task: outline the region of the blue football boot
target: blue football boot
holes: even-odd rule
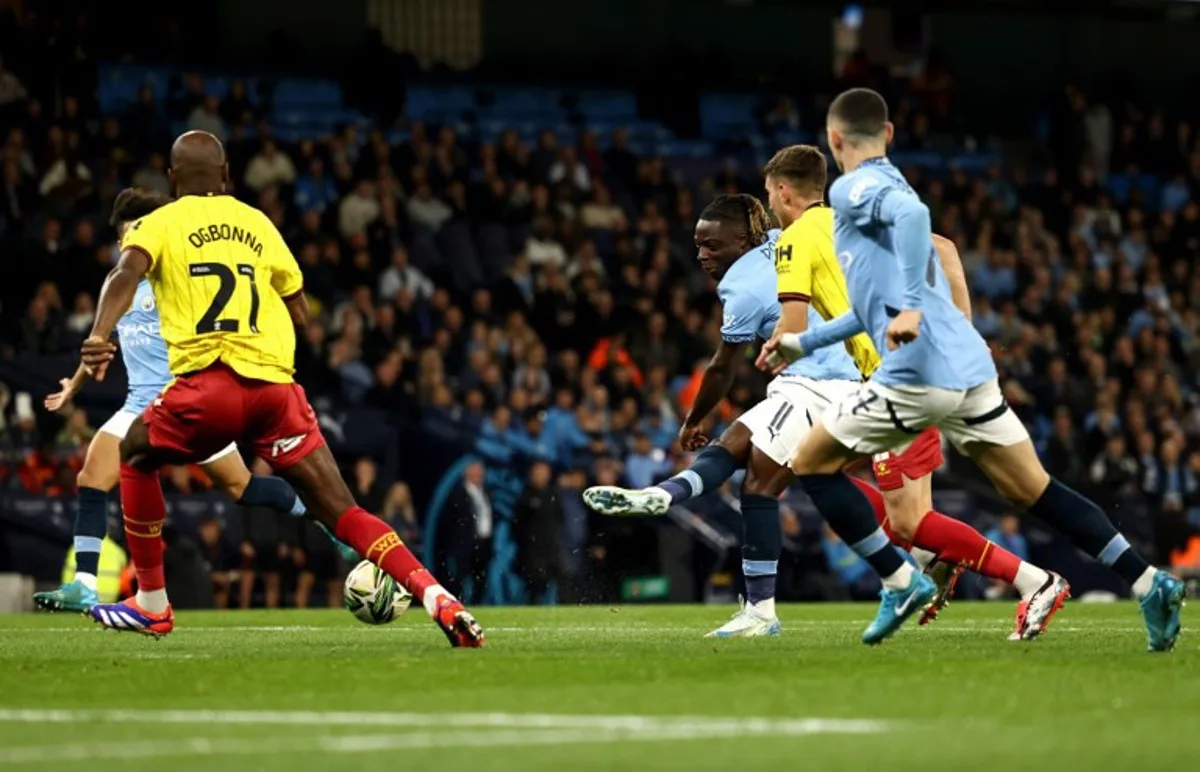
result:
[[[885,588],[880,594],[881,600],[879,609],[875,619],[862,635],[862,642],[869,645],[878,644],[897,631],[910,616],[924,609],[937,594],[937,585],[928,575],[915,571],[908,587],[903,590],[890,590]]]

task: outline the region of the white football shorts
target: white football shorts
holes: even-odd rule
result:
[[[122,409],[112,415],[98,430],[115,437],[119,440],[123,440],[127,434],[133,422],[139,417],[139,413]],[[231,443],[226,447],[199,463],[205,465],[216,461],[238,451],[237,443]]]
[[[844,445],[860,453],[873,455],[908,446],[922,430],[933,424],[961,451],[975,442],[999,446],[1011,446],[1029,439],[1028,430],[1004,400],[997,380],[993,380],[966,391],[952,390],[921,386],[889,386],[868,381],[824,414],[823,422],[830,434]]]
[[[779,465],[786,466],[803,438],[815,422],[819,421],[828,409],[857,392],[860,382],[844,380],[817,380],[800,376],[779,376],[768,385],[766,398],[737,419],[750,430],[753,445],[765,453]]]

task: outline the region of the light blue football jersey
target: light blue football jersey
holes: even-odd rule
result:
[[[119,346],[128,376],[128,395],[122,409],[140,414],[162,390],[171,379],[168,362],[167,346],[161,335],[159,315],[155,297],[148,280],[144,279],[138,284],[132,306],[119,320],[117,326]]]
[[[910,215],[920,199],[901,174],[886,158],[872,158],[836,180],[830,189],[830,203],[834,212],[835,250],[847,282],[852,308],[882,356],[882,363],[870,379],[886,385],[919,385],[966,391],[998,377],[989,348],[971,323],[952,301],[947,280],[932,243],[932,233],[924,234],[916,250],[909,248],[910,257],[919,253],[921,282],[914,282],[915,273],[906,273],[895,244],[897,219]],[[905,306],[908,292],[923,313],[918,340],[889,351],[887,345],[888,324]]]
[[[718,294],[723,307],[722,339],[730,343],[751,343],[757,338],[765,341],[770,339],[781,315],[781,307],[778,300],[774,262],[774,247],[781,231],[773,228],[766,243],[749,251],[732,264],[718,285]],[[791,364],[781,375],[786,376],[802,376],[817,380],[861,380],[861,375],[844,346],[834,346],[819,350]],[[808,324],[812,326],[823,322],[822,317],[809,305]]]

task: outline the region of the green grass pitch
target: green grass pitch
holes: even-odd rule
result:
[[[103,631],[77,616],[0,615],[0,770],[380,770],[445,768],[479,770],[647,769],[978,770],[1176,770],[1193,768],[1200,756],[1200,637],[1183,636],[1171,655],[1148,654],[1135,605],[1068,605],[1041,641],[1009,644],[1011,605],[959,603],[926,629],[912,625],[878,648],[866,648],[857,638],[875,610],[872,605],[783,606],[784,635],[777,639],[714,641],[700,637],[727,616],[722,607],[479,608],[489,641],[482,651],[452,650],[418,608],[387,627],[369,628],[342,611],[180,612],[175,633],[162,641]]]

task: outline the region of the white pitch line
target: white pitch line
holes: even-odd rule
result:
[[[675,725],[649,726],[642,728],[594,727],[583,729],[507,729],[443,733],[421,732],[393,735],[363,735],[280,738],[278,747],[268,739],[241,739],[196,737],[158,741],[15,747],[0,750],[0,764],[24,764],[95,759],[127,760],[166,757],[260,754],[267,750],[277,753],[288,752],[363,753],[410,749],[546,745],[618,742],[655,742],[718,739],[770,734],[796,737],[816,734],[877,733],[888,731],[891,727],[881,722],[865,722],[807,719],[782,732],[772,728],[777,722],[765,721],[729,722],[713,725],[703,722],[682,722]]]
[[[303,633],[324,633],[342,635],[349,631],[353,634],[375,635],[426,634],[430,628],[425,625],[396,624],[373,627],[271,626],[180,626],[179,631],[184,633],[201,632],[205,633],[246,632],[298,634]],[[651,633],[664,637],[690,636],[691,630],[673,627],[664,630],[661,626],[640,623],[609,626],[577,625],[497,626],[486,626],[487,633],[579,633],[613,635],[641,636]],[[1010,632],[1012,624],[987,621],[960,620],[952,624],[937,624],[929,629],[951,632]],[[1122,633],[1143,631],[1143,627],[1137,625],[1089,624],[1053,624],[1050,629],[1057,632],[1087,632]],[[817,628],[857,630],[869,623],[869,620],[820,621],[799,619],[784,621],[785,628]],[[103,631],[88,627],[3,628],[3,634],[79,633],[92,634]]]
[[[882,731],[891,724],[875,720],[804,718],[786,719],[683,716],[492,713],[451,713],[369,712],[214,710],[84,710],[0,709],[0,723],[93,723],[226,724],[250,726],[307,726],[474,727],[517,729],[601,729],[613,731],[644,731],[650,729],[701,727],[715,731],[742,731],[760,733],[810,733],[815,730],[866,733]]]

